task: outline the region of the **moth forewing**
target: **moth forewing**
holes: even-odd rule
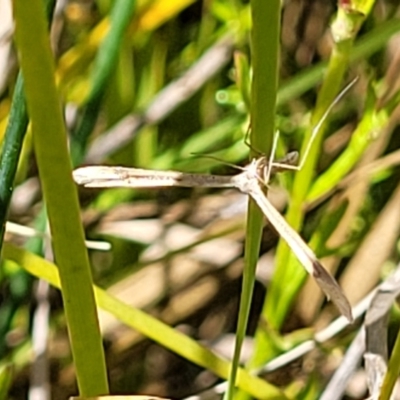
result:
[[[329,272],[324,268],[308,245],[304,242],[300,235],[291,227],[281,215],[272,205],[267,198],[258,184],[253,184],[248,192],[260,208],[270,223],[280,236],[284,239],[300,262],[306,270],[315,280],[319,286],[326,295],[336,306],[341,313],[351,322],[353,321],[352,311],[349,303],[341,288]]]
[[[86,166],[73,171],[73,178],[77,183],[86,187],[129,187],[134,188],[173,186],[178,186],[179,179],[182,174],[183,173],[171,171],[150,171],[136,168],[97,166]]]
[[[89,166],[76,169],[73,173],[73,177],[75,182],[86,187],[108,188],[115,187],[140,188],[149,188],[179,186],[182,187],[212,187],[216,188],[233,187],[230,176],[226,176],[203,174],[192,174],[175,171],[157,171],[134,168],[108,166]]]

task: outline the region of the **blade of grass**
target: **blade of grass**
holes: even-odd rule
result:
[[[281,2],[277,0],[265,2],[264,0],[253,0],[251,4],[252,14],[252,23],[251,48],[253,75],[251,91],[251,144],[258,150],[268,155],[271,151],[275,125],[275,108],[278,84],[278,72]],[[249,315],[254,286],[256,267],[259,253],[263,221],[262,212],[251,199],[248,208],[248,215],[246,231],[245,256],[245,266],[243,276],[242,290],[236,335],[236,340],[231,372],[225,397],[230,400],[233,396],[233,392],[242,344],[245,336]]]
[[[2,244],[5,230],[5,224],[10,200],[13,189],[14,181],[17,169],[22,146],[29,120],[27,112],[24,94],[24,87],[22,75],[18,75],[13,98],[11,106],[11,110],[9,120],[5,134],[0,162],[0,240],[0,248]]]
[[[139,309],[127,305],[98,287],[94,286],[97,303],[102,309],[110,313],[123,323],[188,360],[200,366],[207,368],[222,378],[227,379],[230,368],[230,363],[199,344],[195,341]],[[12,260],[31,274],[47,281],[54,286],[60,288],[60,282],[59,273],[55,265],[25,250],[19,248],[9,243],[4,243],[3,259]],[[267,399],[279,399],[283,400],[288,398],[281,390],[259,378],[251,375],[242,369],[239,369],[237,382],[239,387],[249,393],[256,398]]]
[[[61,107],[57,94],[54,77],[54,66],[46,26],[44,8],[41,0],[32,0],[29,4],[20,0],[13,1],[14,11],[16,41],[25,82],[27,104],[32,124],[34,144],[44,197],[46,201],[53,240],[54,253],[58,264],[62,285],[62,293],[80,394],[87,396],[94,396],[108,393],[108,386],[104,355],[92,285],[90,268],[81,223],[77,192],[71,176],[71,167]]]

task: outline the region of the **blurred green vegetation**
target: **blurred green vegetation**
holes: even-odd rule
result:
[[[13,56],[4,58],[0,105],[2,151],[0,161],[0,205],[4,238],[0,279],[0,398],[23,399],[31,386],[49,387],[54,399],[107,393],[106,373],[112,394],[149,394],[179,399],[230,379],[229,397],[320,399],[335,368],[332,357],[341,357],[359,330],[361,319],[300,360],[296,368],[286,364],[278,373],[256,376],[251,372],[313,337],[314,333],[328,325],[337,314],[306,275],[285,244],[279,243],[273,264],[267,260],[267,279],[255,272],[257,260],[276,245],[273,229],[266,227],[256,208],[250,206],[247,220],[242,196],[223,190],[184,189],[136,190],[79,190],[86,237],[111,246],[111,250],[89,249],[90,270],[86,259],[70,169],[87,164],[121,165],[164,170],[233,174],[252,157],[269,152],[276,129],[280,134],[276,159],[295,149],[303,153],[314,132],[313,145],[302,171],[277,175],[268,189],[272,199],[285,192],[276,203],[280,211],[287,211],[287,221],[301,234],[337,278],[354,306],[398,263],[399,212],[395,206],[399,193],[397,106],[399,102],[398,62],[399,6],[391,1],[310,2],[290,0],[280,9],[280,2],[164,0],[118,1],[72,1],[53,11],[49,34],[24,24],[25,33],[17,33],[31,11],[15,12],[17,37]],[[236,332],[235,367],[208,347]],[[396,344],[382,396],[389,396],[400,363]],[[25,233],[6,232],[5,219],[36,228],[36,236],[28,240]],[[238,391],[232,391],[241,345],[252,338],[252,350],[235,378]],[[325,118],[325,112],[349,81],[357,77],[357,82]],[[104,355],[95,314],[93,292],[100,314]],[[40,347],[47,347],[47,365],[38,361]],[[51,284],[42,294],[35,278],[41,278]],[[35,371],[46,371],[48,381],[36,381]],[[14,58],[21,59],[26,86]],[[349,391],[346,398],[365,398],[366,387],[359,397]],[[1,46],[11,45],[11,38],[4,34]],[[50,43],[54,56],[54,74],[49,56]],[[39,319],[41,307],[47,308],[47,318]],[[48,224],[52,232],[53,250],[50,244]]]

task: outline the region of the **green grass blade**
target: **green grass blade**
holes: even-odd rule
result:
[[[99,329],[96,308],[92,286],[90,268],[86,249],[84,245],[84,236],[81,224],[77,192],[71,176],[71,166],[61,108],[55,85],[54,68],[46,26],[45,14],[42,1],[34,0],[28,3],[18,0],[13,3],[16,26],[16,41],[25,82],[26,97],[32,125],[34,145],[44,196],[47,206],[49,221],[53,239],[53,249],[60,273],[65,311],[68,323],[71,345],[74,358],[80,394],[90,396],[108,393],[108,387],[102,341]]]
[[[123,323],[185,358],[200,366],[207,368],[222,378],[227,379],[229,374],[230,363],[199,344],[197,342],[140,310],[127,305],[98,287],[94,287],[98,306],[110,313]],[[60,287],[60,278],[55,265],[27,251],[5,242],[3,255],[4,259],[12,260],[31,274],[47,281],[55,287]],[[286,395],[279,389],[259,378],[251,375],[242,369],[238,369],[237,385],[256,398],[269,399],[287,399]]]
[[[281,4],[279,0],[274,1],[254,0],[251,3],[253,21],[251,41],[253,78],[251,92],[251,143],[255,150],[266,154],[270,154],[275,128],[275,108],[278,83],[278,71]],[[231,399],[233,395],[233,390],[235,383],[235,371],[239,363],[240,350],[245,336],[255,281],[255,272],[258,256],[264,218],[261,212],[254,202],[250,200],[248,210],[248,215],[246,231],[245,258],[245,267],[243,277],[242,290],[236,336],[236,343],[232,365],[232,370],[228,385],[228,389],[225,398]]]
[[[13,98],[9,120],[5,134],[0,163],[0,249],[2,244],[5,228],[7,213],[12,192],[22,146],[28,124],[28,118],[23,87],[23,77],[19,75],[17,81]]]

